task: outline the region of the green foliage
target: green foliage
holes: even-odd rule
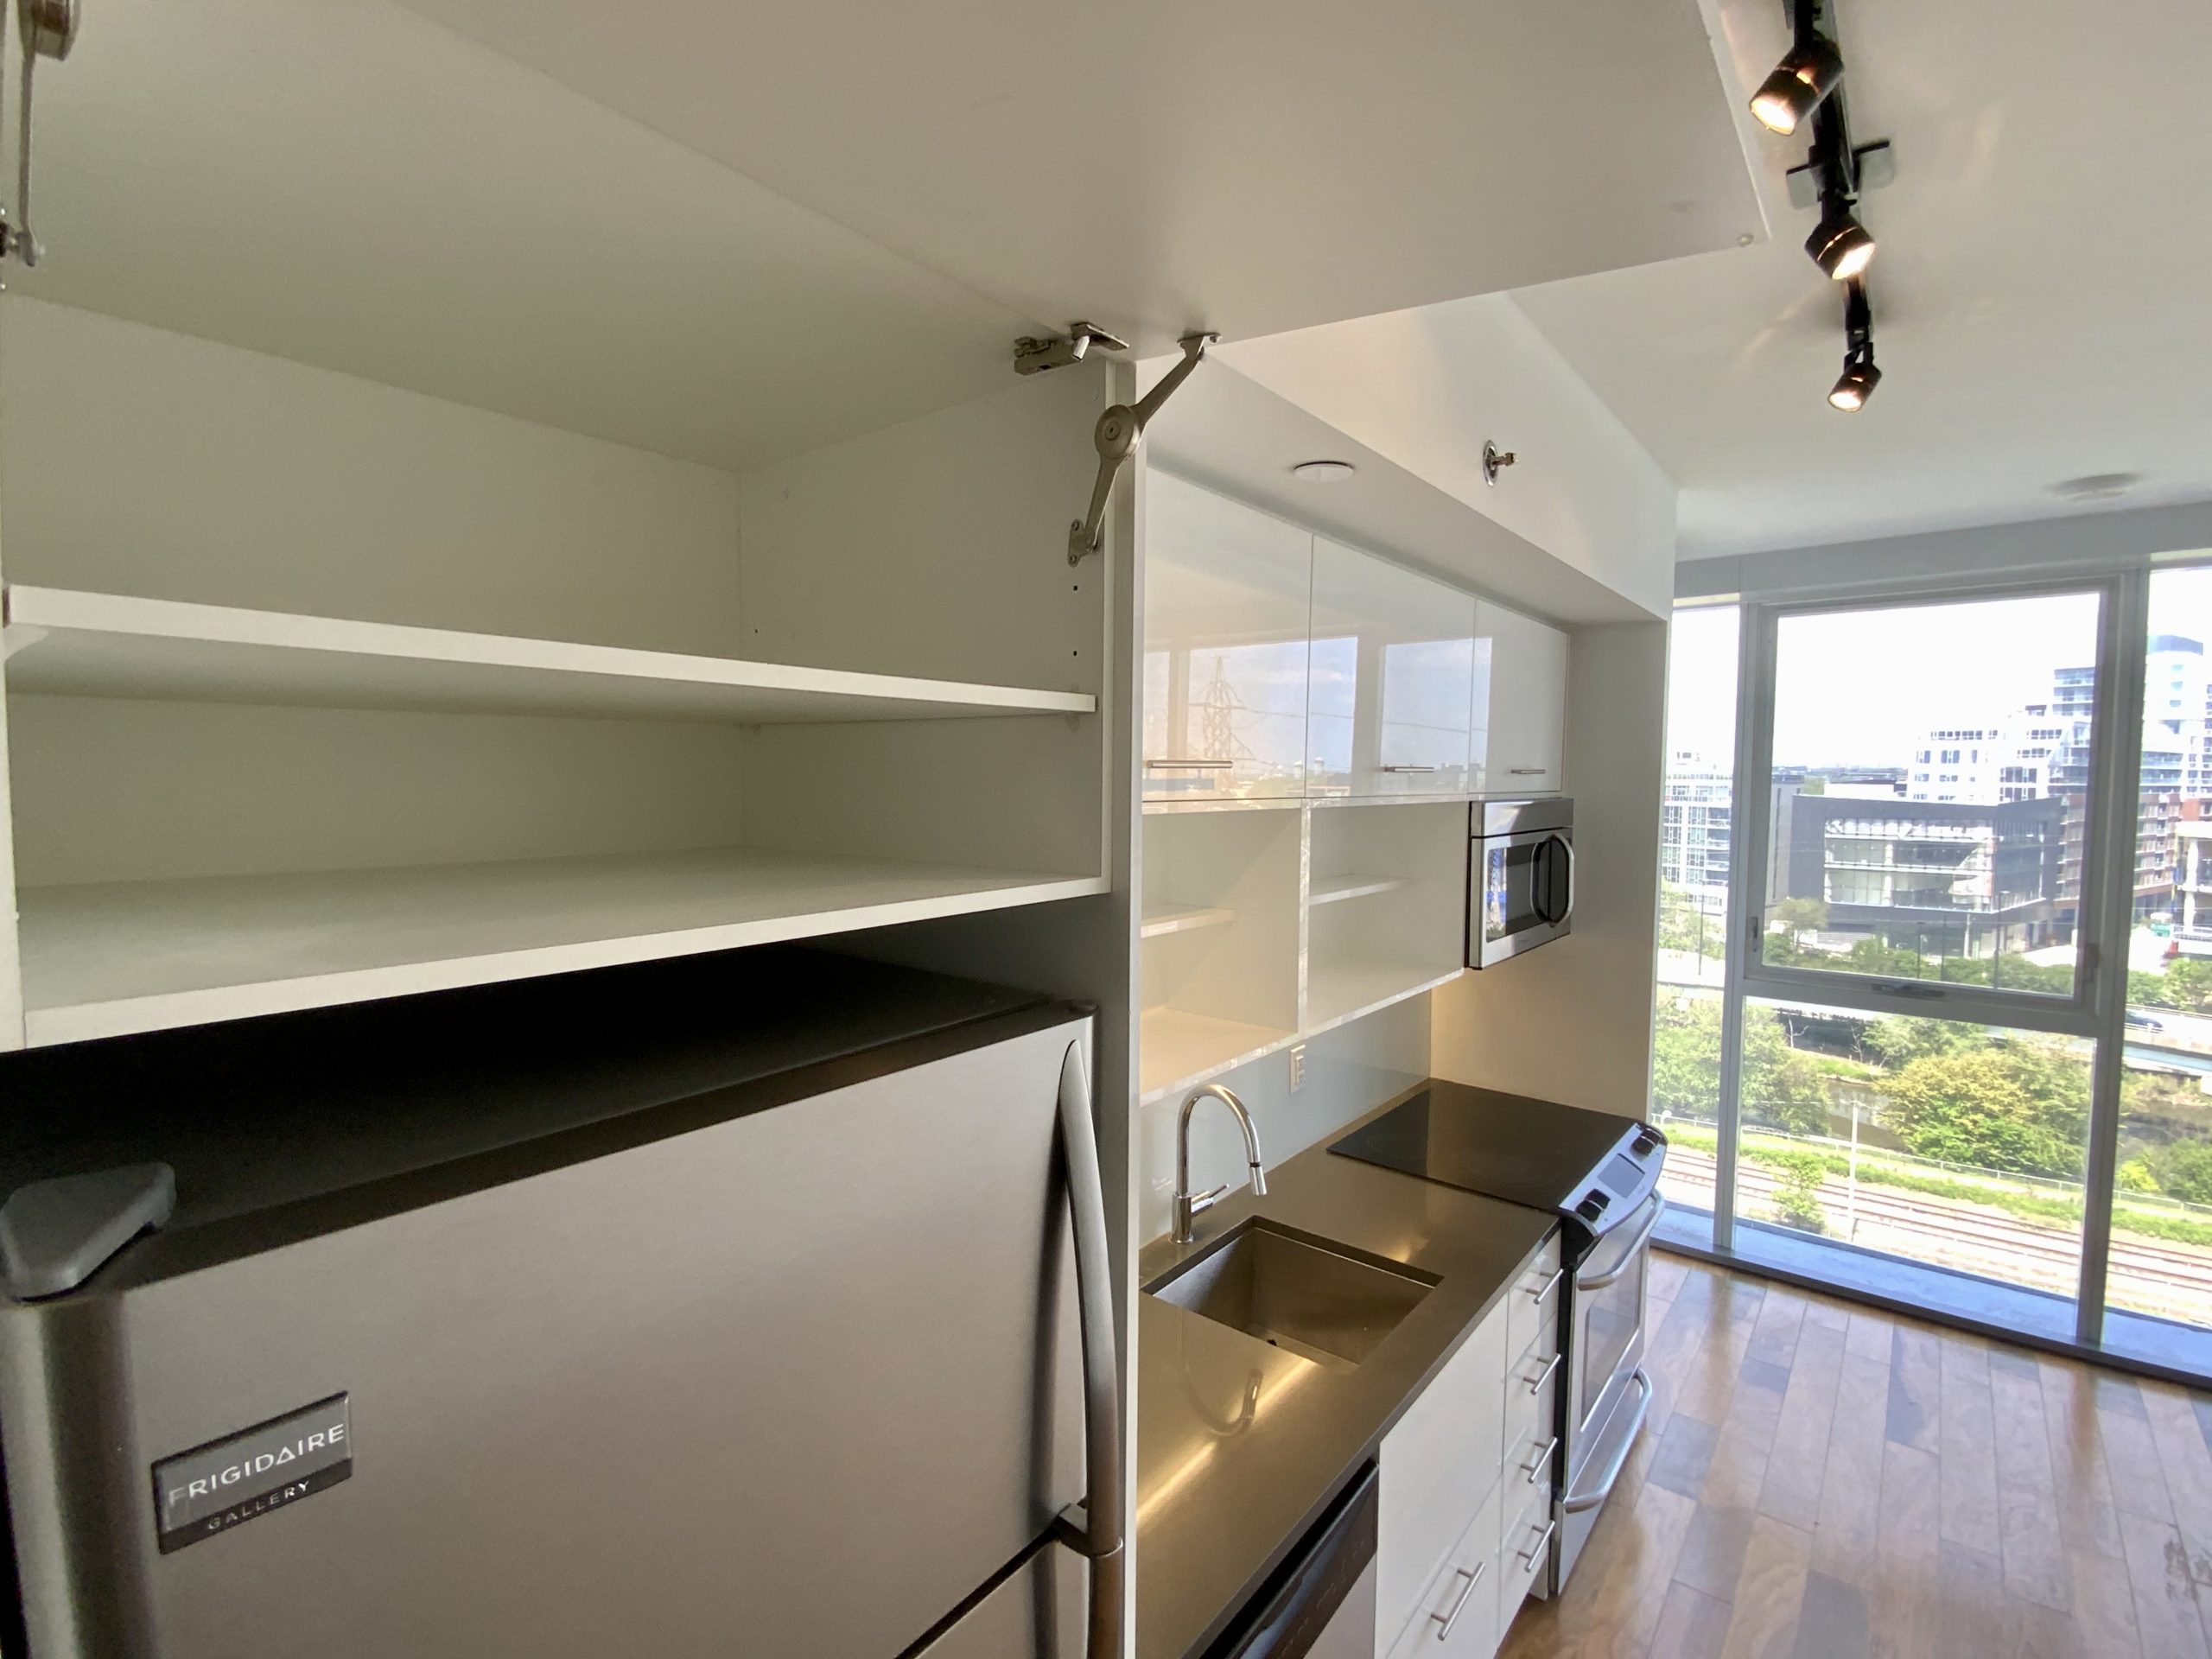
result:
[[[1879,1064],[1897,1071],[1920,1058],[1958,1054],[1988,1046],[1988,1038],[1978,1028],[1955,1021],[1900,1015],[1881,1017],[1871,1022],[1860,1039],[1862,1048]]]
[[[1778,1217],[1787,1224],[1804,1231],[1822,1232],[1826,1231],[1826,1212],[1819,1197],[1819,1188],[1827,1172],[1827,1160],[1815,1151],[1788,1149],[1771,1152],[1763,1161],[1777,1169],[1781,1178],[1772,1199]]]
[[[2061,1179],[2078,1179],[2082,1175],[2089,1093],[2087,1068],[2077,1060],[2042,1045],[2013,1041],[1955,1053],[1924,1055],[1912,1060],[1880,1086],[1892,1103],[1884,1119],[1915,1154],[1942,1161]]]
[[[1745,1025],[1742,1088],[1747,1119],[1806,1135],[1826,1131],[1830,1084],[1819,1059],[1791,1048],[1778,1016],[1770,1008],[1746,1008]],[[1660,1110],[1712,1115],[1719,1096],[1721,1047],[1721,1000],[1713,996],[1691,996],[1657,1010],[1655,1030],[1653,1100]]]
[[[1769,925],[1781,930],[1801,944],[1802,933],[1821,930],[1827,925],[1830,908],[1822,899],[1808,896],[1791,896],[1777,901],[1769,912]]]
[[[2142,1158],[2133,1158],[2120,1163],[2115,1172],[2115,1186],[2118,1191],[2154,1193],[2160,1190],[2158,1179],[2147,1160]]]
[[[1696,899],[1688,888],[1671,883],[1662,884],[1660,904],[1658,944],[1663,950],[1703,954],[1717,958],[1723,950],[1726,937],[1726,917],[1719,909],[1701,916]]]
[[[2212,1141],[2191,1139],[2165,1147],[2151,1154],[2147,1161],[2156,1179],[2157,1189],[2190,1203],[2212,1205]]]

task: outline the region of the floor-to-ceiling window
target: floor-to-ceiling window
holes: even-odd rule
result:
[[[1677,613],[1670,692],[1653,1108],[1673,1137],[1670,1236],[1679,1243],[1937,1313],[2196,1373],[2212,1372],[2212,569],[2174,569],[1848,598],[1707,607]]]

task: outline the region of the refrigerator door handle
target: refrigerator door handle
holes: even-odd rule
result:
[[[1118,1374],[1106,1215],[1083,1042],[1071,1042],[1064,1058],[1058,1092],[1058,1129],[1069,1187],[1080,1319],[1085,1406],[1087,1484],[1083,1552],[1090,1560],[1088,1659],[1118,1659],[1122,1646],[1124,1527]]]

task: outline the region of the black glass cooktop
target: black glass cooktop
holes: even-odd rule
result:
[[[1334,1153],[1490,1197],[1560,1214],[1601,1233],[1626,1217],[1656,1182],[1664,1156],[1665,1137],[1635,1119],[1433,1079],[1398,1106],[1332,1144]]]

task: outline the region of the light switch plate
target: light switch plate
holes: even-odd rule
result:
[[[1301,1043],[1293,1046],[1288,1051],[1288,1092],[1294,1094],[1301,1090],[1305,1081],[1306,1045]]]

